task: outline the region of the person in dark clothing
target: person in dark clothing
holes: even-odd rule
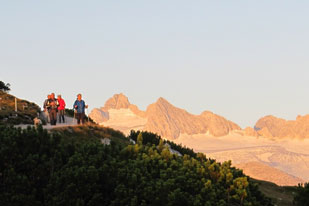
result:
[[[56,125],[57,121],[57,109],[59,105],[54,93],[53,94],[52,92],[51,97],[48,101],[48,105],[50,109],[49,110],[50,124],[52,125]]]
[[[47,123],[50,123],[49,113],[50,107],[48,105],[49,100],[51,97],[50,93],[49,95],[48,93],[47,98],[44,102],[43,104],[44,114],[45,119]]]
[[[81,121],[83,125],[84,124],[85,112],[85,108],[88,108],[88,105],[86,105],[84,100],[82,100],[82,95],[80,94],[77,95],[77,100],[75,101],[73,105],[73,109],[75,110],[76,120],[77,118],[77,124],[80,124]]]

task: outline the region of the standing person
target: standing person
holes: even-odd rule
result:
[[[82,120],[82,124],[84,124],[85,110],[85,108],[88,108],[88,105],[85,105],[85,101],[83,100],[82,99],[82,95],[80,94],[77,95],[77,100],[74,102],[73,107],[73,108],[76,112],[77,125],[78,123],[79,125]]]
[[[62,99],[61,95],[59,95],[57,96],[58,104],[59,104],[58,109],[59,123],[61,123],[61,118],[63,122],[64,124],[65,122],[65,116],[64,118],[65,111],[65,107],[66,105],[64,99]]]
[[[57,119],[57,109],[59,105],[54,93],[52,93],[51,96],[50,100],[49,98],[48,104],[50,108],[49,112],[50,122],[51,125],[56,125]]]
[[[43,106],[44,112],[44,116],[47,123],[50,123],[49,112],[50,108],[48,104],[49,100],[51,97],[50,93],[49,95],[48,93],[47,98],[44,102]]]

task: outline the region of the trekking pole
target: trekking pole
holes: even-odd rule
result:
[[[73,119],[72,124],[76,123],[75,122],[75,109],[73,109]]]

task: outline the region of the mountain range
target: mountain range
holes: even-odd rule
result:
[[[92,110],[89,116],[96,122],[107,126],[112,122],[115,117],[121,115],[131,121],[127,129],[135,129],[137,128],[157,133],[161,136],[170,139],[177,139],[180,135],[182,133],[190,134],[209,133],[215,136],[222,136],[227,135],[230,131],[242,129],[238,125],[220,116],[208,111],[206,111],[199,115],[193,115],[183,109],[178,108],[169,103],[168,101],[161,97],[154,103],[147,107],[146,111],[139,110],[137,106],[130,103],[127,97],[122,94],[116,94],[105,103],[104,107],[99,109],[97,108]],[[135,117],[133,121],[133,116]]]
[[[267,116],[259,119],[254,127],[248,127],[243,129],[235,123],[209,111],[205,111],[198,115],[192,114],[183,109],[175,107],[161,96],[155,103],[149,105],[145,111],[140,110],[136,105],[130,103],[127,97],[123,93],[115,95],[106,101],[103,107],[93,109],[89,115],[96,123],[116,129],[128,134],[133,130],[142,130],[156,133],[164,138],[177,142],[194,149],[220,161],[232,160],[234,164],[243,169],[248,171],[249,165],[254,165],[255,170],[263,172],[251,172],[253,177],[258,179],[267,180],[268,173],[278,177],[273,180],[279,185],[296,185],[297,183],[309,180],[309,151],[307,151],[309,144],[309,115],[303,116],[298,116],[296,120],[289,121],[271,116]]]
[[[174,106],[165,99],[161,97],[154,103],[149,105],[145,111],[141,111],[136,105],[130,103],[128,99],[124,94],[120,93],[115,95],[106,101],[104,107],[96,108],[91,111],[90,116],[97,124],[110,124],[113,119],[117,116],[125,116],[128,118],[135,116],[135,121],[131,122],[127,129],[138,127],[140,129],[151,131],[156,133],[168,139],[177,139],[182,133],[190,135],[208,133],[214,136],[223,136],[227,135],[232,131],[238,131],[245,135],[254,136],[261,136],[271,138],[293,138],[304,139],[309,138],[309,115],[302,116],[300,115],[294,120],[286,120],[269,115],[259,119],[254,127],[249,127],[242,129],[235,123],[219,115],[213,113],[209,111],[205,111],[198,115],[191,114],[185,110]]]

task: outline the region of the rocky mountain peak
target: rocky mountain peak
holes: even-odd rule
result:
[[[120,109],[125,108],[125,109],[129,108],[130,104],[131,105],[128,99],[124,94],[120,93],[121,94],[116,94],[108,100],[106,102],[104,106],[104,108],[108,110],[111,109]]]
[[[173,114],[179,112],[177,111],[182,110],[177,108],[170,103],[165,99],[161,97],[154,103],[149,105],[147,108],[146,112],[148,117],[155,116],[156,116],[159,114],[165,116],[169,116],[169,114]]]
[[[165,104],[170,104],[167,100],[162,97],[159,97],[156,103]]]
[[[166,107],[173,107],[173,105],[165,99],[163,97],[159,97],[156,102],[151,105]]]

